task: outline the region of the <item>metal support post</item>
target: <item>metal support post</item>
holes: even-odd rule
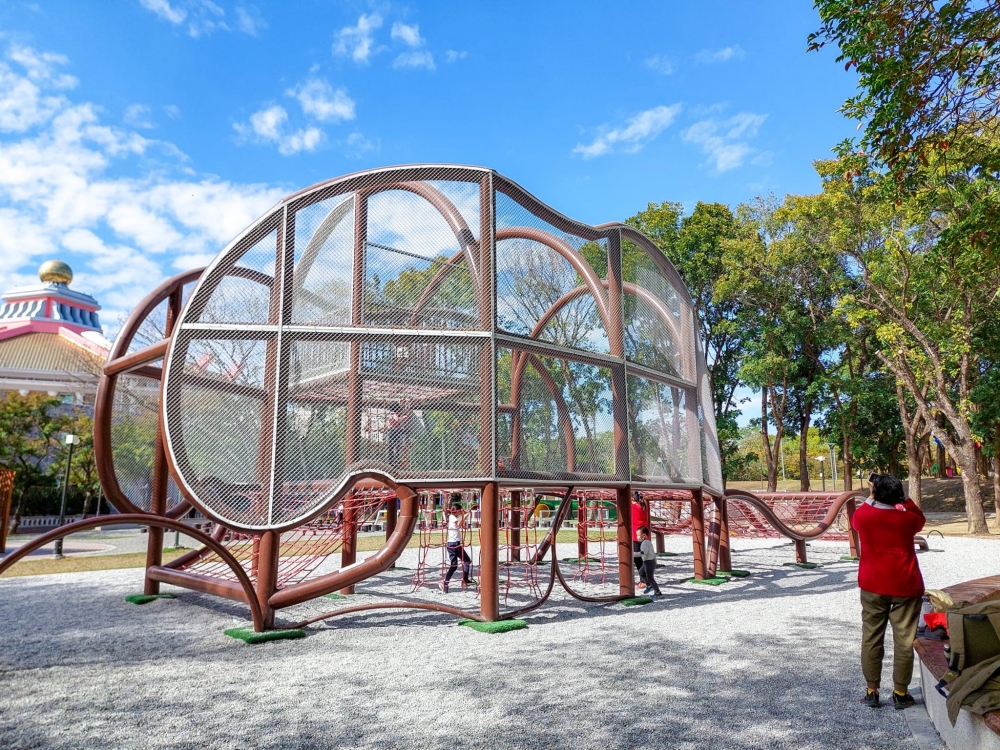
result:
[[[521,490],[510,490],[510,522],[509,526],[510,532],[511,559],[515,561],[521,561],[521,517],[520,513],[521,505]]]
[[[341,570],[356,562],[357,546],[357,498],[353,494],[344,500],[343,507],[343,540],[341,554]],[[355,588],[353,584],[340,590],[339,594],[346,595],[355,594]]]
[[[256,586],[257,599],[263,615],[263,631],[274,626],[275,609],[270,605],[270,599],[277,589],[277,581],[280,541],[280,534],[270,530],[264,532],[260,535],[258,571]]]
[[[488,482],[483,488],[481,496],[480,545],[480,584],[481,614],[485,620],[493,622],[499,620],[499,590],[498,583],[499,569],[498,530],[499,516],[499,491],[497,482]]]
[[[617,532],[617,543],[619,563],[620,596],[627,597],[635,596],[635,584],[632,537],[631,496],[630,488],[627,486],[616,488]]]
[[[694,563],[694,578],[701,580],[706,578],[705,540],[703,491],[698,489],[692,491],[691,508],[691,522]]]

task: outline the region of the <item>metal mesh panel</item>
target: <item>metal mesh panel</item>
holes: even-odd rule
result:
[[[349,195],[330,198],[308,206],[295,213],[295,226],[293,288],[291,312],[293,323],[310,324],[343,325],[350,321],[353,281],[353,271],[355,198]]]
[[[516,350],[498,348],[497,364],[498,390],[499,398],[497,432],[498,449],[501,455],[499,471],[504,476],[528,478],[545,478],[578,475],[615,477],[613,444],[612,373],[611,369],[554,357],[530,355]]]
[[[391,190],[373,195],[367,202],[367,238],[364,263],[364,324],[370,326],[446,329],[475,329],[480,327],[475,289],[459,239],[439,211],[422,196],[405,190]],[[472,237],[476,234],[471,228],[466,228]]]
[[[482,475],[482,446],[482,405],[490,396],[481,392],[483,382],[482,371],[488,362],[486,341],[416,340],[409,339],[362,343],[360,375],[363,385],[359,463],[368,468],[383,468],[396,476],[415,478],[442,476],[470,477]]]
[[[174,369],[172,376],[179,381],[180,388],[172,391],[167,410],[178,418],[168,421],[169,435],[178,461],[187,480],[217,515],[242,526],[267,523],[267,484],[270,450],[264,440],[269,426],[265,412],[267,397],[265,386],[269,342],[264,340],[198,339],[175,351],[174,356],[184,356],[183,370]]]
[[[702,478],[689,476],[687,419],[684,390],[659,383],[638,376],[628,375],[629,438],[632,466],[632,479],[640,481],[650,481],[656,479],[664,479],[674,482],[700,482]]]
[[[266,323],[268,319],[269,304],[274,274],[277,234],[275,229],[253,244],[248,244],[246,251],[239,255],[238,259],[222,278],[215,282],[207,299],[202,290],[200,309],[196,321],[213,323]]]
[[[271,523],[283,523],[309,512],[320,504],[336,490],[346,476],[347,394],[347,374],[350,367],[351,343],[346,341],[316,341],[307,339],[290,342],[287,401],[283,439],[278,438],[282,449],[279,459],[283,480],[273,503]]]
[[[158,414],[160,380],[126,374],[117,378],[113,400],[111,428],[111,445],[115,473],[121,490],[134,505],[145,511],[151,510],[152,477]],[[175,482],[170,477],[167,489],[167,508],[172,507],[182,500]]]
[[[644,249],[624,238],[622,242],[625,322],[625,356],[632,361],[668,374],[685,376],[681,349],[684,341],[681,304],[677,292],[655,265]]]
[[[705,484],[721,491],[722,487],[722,477],[721,458],[718,446],[714,407],[709,380],[706,373],[702,373],[699,395],[699,418],[702,458],[702,471]]]
[[[608,335],[600,310],[607,293],[600,283],[595,294],[586,284],[583,277],[566,256],[575,257],[592,268],[597,279],[607,279],[607,239],[589,241],[561,231],[542,220],[504,194],[497,193],[496,225],[497,229],[496,268],[497,302],[497,324],[500,331],[603,354],[609,351]]]

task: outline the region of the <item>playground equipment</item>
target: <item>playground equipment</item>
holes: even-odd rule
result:
[[[647,237],[623,224],[587,225],[567,219],[491,169],[458,166],[411,166],[368,171],[324,182],[284,198],[239,236],[208,265],[162,283],[133,312],[121,330],[103,371],[96,403],[95,446],[104,493],[121,513],[68,526],[40,538],[0,564],[0,573],[33,548],[80,528],[140,520],[149,526],[145,592],[154,596],[163,582],[248,603],[257,631],[274,628],[276,611],[335,592],[350,595],[356,585],[390,570],[416,533],[420,551],[411,589],[430,589],[446,566],[443,508],[458,491],[467,521],[463,542],[477,551],[478,612],[419,597],[341,607],[298,625],[352,612],[395,607],[443,611],[486,622],[512,617],[544,604],[556,581],[584,601],[613,601],[634,595],[630,500],[635,492],[646,498],[660,548],[663,533],[691,533],[696,579],[729,567],[730,516],[743,531],[765,523],[800,542],[827,530],[850,500],[840,497],[821,519],[807,515],[808,530],[782,519],[780,502],[724,494],[711,395],[692,302],[678,273]],[[194,508],[215,523],[202,547],[166,564],[162,559],[162,535]],[[576,525],[578,558],[562,567],[553,549],[561,526]],[[386,541],[374,555],[359,560],[358,534],[378,529]],[[338,552],[340,567],[326,570]]]

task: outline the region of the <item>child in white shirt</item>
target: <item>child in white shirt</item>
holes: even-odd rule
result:
[[[640,541],[640,554],[642,561],[643,577],[648,585],[642,593],[649,595],[652,591],[652,599],[657,599],[661,593],[654,576],[657,558],[656,552],[650,538],[650,532],[647,526],[643,526],[638,529],[638,534]]]

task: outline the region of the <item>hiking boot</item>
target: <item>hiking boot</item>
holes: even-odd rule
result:
[[[643,594],[646,595],[650,594],[650,593],[652,589],[650,586],[648,586],[643,590]]]
[[[446,594],[449,593],[449,586],[448,582],[441,582],[439,587],[442,593]]]
[[[655,602],[655,601],[659,599],[660,595],[660,593],[659,592],[655,592],[650,595],[651,600]]]
[[[912,695],[907,692],[901,696],[894,691],[892,696],[894,708],[897,710],[902,710],[914,706],[916,702]]]
[[[879,691],[871,691],[869,690],[861,700],[861,703],[872,708],[876,708],[880,707]]]

